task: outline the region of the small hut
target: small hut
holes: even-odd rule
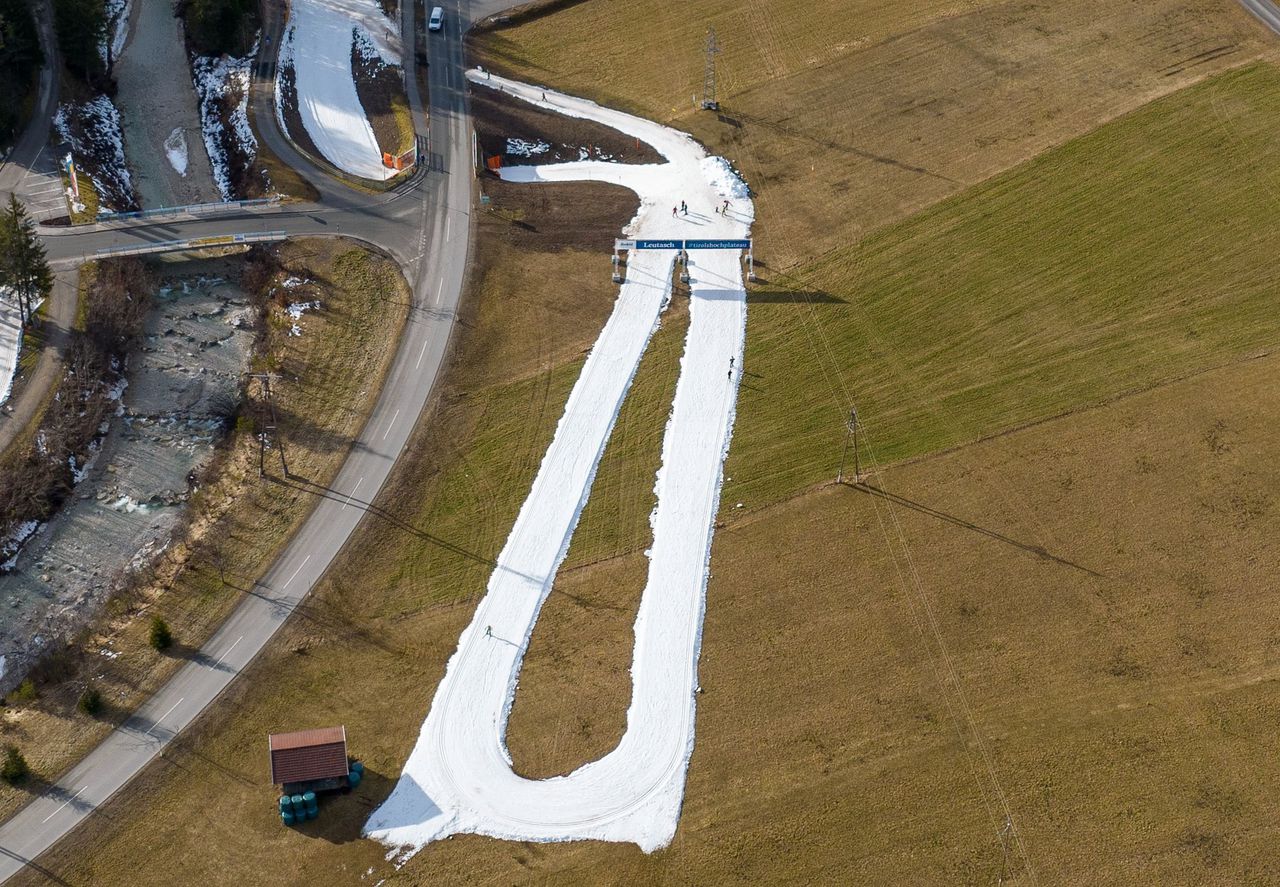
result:
[[[351,785],[345,726],[341,726],[269,735],[270,766],[272,783],[281,786],[285,795],[309,791],[318,792],[345,788]]]

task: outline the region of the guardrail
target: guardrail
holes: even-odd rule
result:
[[[99,213],[95,220],[100,223],[105,222],[152,218],[175,215],[215,215],[222,212],[275,204],[281,200],[277,197],[225,202],[216,202],[173,207],[161,207],[148,210],[114,213]]]
[[[137,246],[100,248],[94,253],[97,258],[116,257],[208,248],[284,240],[289,236],[285,230],[259,233],[217,235],[195,238],[148,243]]]

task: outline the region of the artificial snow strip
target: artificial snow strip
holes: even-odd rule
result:
[[[734,416],[745,332],[746,306],[740,251],[691,252],[690,323],[656,481],[649,572],[635,624],[631,698],[625,733],[615,750],[566,776],[536,781],[515,775],[504,738],[523,657],[590,491],[596,469],[635,372],[669,299],[675,250],[632,251],[617,301],[571,393],[562,418],[470,625],[465,629],[396,788],[365,824],[365,832],[405,858],[429,842],[457,833],[476,833],[514,840],[551,841],[590,839],[633,842],[648,852],[669,844],[676,830],[694,738],[695,696],[711,539]],[[728,167],[683,133],[579,99],[472,71],[469,79],[544,108],[600,122],[654,146],[668,161],[662,164],[628,165],[592,161],[502,169],[502,178],[520,182],[606,181],[633,189],[641,198],[640,210],[624,233],[639,239],[745,239],[754,215],[747,189]]]
[[[399,40],[389,19],[382,13],[375,0],[294,0],[290,7],[290,26],[281,42],[278,72],[292,70],[299,114],[308,135],[319,152],[339,169],[364,178],[382,181],[398,173],[382,165],[382,155],[356,90],[351,58],[354,45],[371,46],[385,64],[400,64]],[[277,102],[283,90],[277,82]]]

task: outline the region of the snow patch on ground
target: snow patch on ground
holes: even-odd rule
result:
[[[119,58],[128,37],[131,11],[131,0],[106,0],[105,7],[107,26],[103,39],[99,44],[99,52],[104,64],[110,64]]]
[[[302,329],[299,322],[305,312],[320,309],[321,303],[317,300],[315,301],[299,302],[293,302],[289,303],[286,309],[286,313],[293,322],[290,331],[291,336],[298,337],[302,335]]]
[[[10,394],[17,369],[23,333],[16,295],[8,288],[0,287],[0,404],[6,402]]]
[[[524,652],[568,546],[627,390],[670,296],[675,250],[632,251],[614,310],[589,355],[470,626],[464,630],[397,787],[366,823],[365,833],[393,847],[390,855],[405,858],[429,842],[467,831],[515,840],[556,841],[591,839],[634,842],[647,852],[667,845],[675,834],[693,742],[698,660],[712,535],[733,420],[745,338],[746,301],[740,252],[727,250],[695,251],[689,255],[690,323],[656,479],[648,580],[637,613],[627,729],[614,751],[564,777],[528,780],[514,774],[504,737]],[[470,79],[541,107],[603,123],[653,145],[668,161],[662,164],[628,165],[592,161],[504,168],[502,178],[520,182],[606,181],[633,189],[640,197],[640,210],[624,233],[648,239],[739,239],[747,237],[755,214],[744,184],[730,180],[726,163],[708,163],[704,149],[683,133],[579,99],[473,72]],[[684,200],[689,214],[672,219],[668,209]],[[728,213],[716,212],[726,198],[735,203]]]
[[[360,177],[382,181],[398,174],[383,165],[381,152],[357,93],[352,66],[352,46],[367,52],[369,47],[386,64],[399,66],[402,52],[396,26],[383,14],[376,0],[293,0],[290,12],[290,27],[281,41],[277,79],[291,68],[301,121],[317,150],[339,169]],[[277,100],[277,112],[283,124],[283,112]],[[278,98],[284,91],[278,81],[276,91]]]
[[[17,556],[25,542],[37,533],[42,524],[34,520],[29,520],[20,523],[0,540],[0,558],[4,558],[4,562],[0,562],[0,573],[6,572],[13,569],[16,563]]]
[[[258,47],[256,39],[253,47],[244,58],[196,56],[192,58],[193,83],[198,97],[203,139],[211,164],[214,180],[224,201],[237,200],[232,172],[233,163],[251,164],[257,153],[257,143],[248,119],[248,103],[251,69]],[[231,101],[229,120],[224,124],[222,108]]]
[[[132,180],[126,163],[119,112],[106,95],[99,95],[86,102],[61,104],[53,120],[54,126],[62,140],[71,145],[73,155],[83,166],[98,191],[100,210],[127,210],[136,205]]]
[[[508,138],[506,144],[506,155],[532,157],[549,151],[551,147],[549,143],[541,141],[530,141],[518,138]]]
[[[169,163],[180,176],[186,177],[189,162],[187,141],[184,131],[179,127],[175,127],[164,142],[164,149]]]

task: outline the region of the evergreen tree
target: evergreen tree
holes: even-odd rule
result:
[[[0,285],[9,288],[18,302],[23,325],[31,321],[37,300],[48,296],[52,288],[53,276],[48,264],[44,247],[39,241],[33,221],[27,216],[25,208],[15,195],[11,194],[9,204],[0,215]]]
[[[54,24],[58,43],[68,68],[88,83],[94,83],[103,77],[104,69],[99,47],[106,40],[107,22],[103,0],[54,0]]]
[[[166,650],[172,645],[173,641],[171,631],[168,625],[159,615],[153,617],[151,624],[149,637],[150,645],[155,649],[162,652]]]
[[[26,779],[30,772],[27,762],[17,747],[11,744],[7,746],[3,762],[0,766],[0,778],[11,785],[15,785]]]
[[[27,97],[34,93],[38,80],[38,72],[44,60],[31,10],[23,0],[0,0],[0,96],[4,97],[0,102],[0,146],[5,145],[16,133],[18,126],[23,120],[22,110]]]

